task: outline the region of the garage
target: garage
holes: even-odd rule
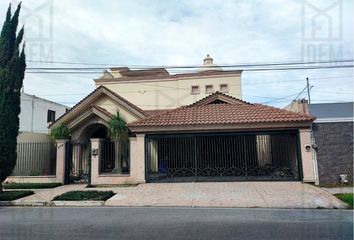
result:
[[[220,93],[216,93],[193,104],[170,110],[166,110],[138,121],[128,124],[131,133],[135,135],[137,140],[133,145],[137,150],[132,154],[138,158],[144,158],[144,165],[137,168],[146,170],[142,181],[151,182],[184,182],[207,181],[293,181],[314,182],[316,178],[316,173],[311,140],[311,127],[314,117],[307,114],[297,113],[260,104],[252,104]]]
[[[147,182],[173,182],[196,181],[242,181],[259,180],[274,181],[278,180],[285,181],[298,180],[301,178],[300,157],[298,143],[298,133],[295,131],[275,131],[271,132],[209,133],[162,135],[146,135],[146,158]]]

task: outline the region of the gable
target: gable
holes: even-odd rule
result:
[[[105,95],[104,95],[99,98],[91,105],[96,106],[97,106],[104,109],[113,115],[115,115],[118,110],[120,114],[123,119],[128,123],[141,119],[126,108],[121,106],[122,105],[118,104],[113,100],[109,97]]]
[[[216,92],[212,94],[188,106],[189,107],[200,106],[204,106],[210,104],[242,104],[242,105],[246,104],[250,104],[250,103],[227,95],[219,92]]]
[[[62,116],[55,122],[48,127],[52,128],[56,126],[61,123],[70,124],[71,120],[72,122],[89,108],[93,106],[97,106],[101,108],[114,115],[117,110],[121,111],[122,115],[126,118],[127,122],[138,120],[146,117],[146,113],[141,109],[136,106],[112,91],[102,86],[100,86],[82,100],[72,108],[68,112]]]

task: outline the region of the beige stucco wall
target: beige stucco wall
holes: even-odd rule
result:
[[[26,132],[20,132],[17,138],[17,142],[19,143],[26,142],[33,142],[31,143],[38,142],[46,142],[50,143],[51,142],[51,138],[49,134],[36,133]]]
[[[241,81],[240,75],[234,75],[232,76],[211,76],[188,78],[165,79],[155,80],[123,81],[118,79],[103,83],[104,82],[96,83],[97,87],[103,85],[144,110],[163,109],[168,109],[190,104],[191,104],[209,95],[205,91],[205,85],[214,85],[214,91],[220,91],[220,84],[228,84],[230,90],[225,94],[238,98],[242,98]],[[200,90],[200,94],[191,94],[191,86],[195,85],[198,85]]]
[[[56,177],[55,175],[51,176],[10,176],[3,182],[12,183],[54,183],[59,182]]]
[[[128,111],[124,108],[118,105],[108,97],[107,96],[103,96],[97,100],[93,105],[101,107],[105,109],[109,112],[114,115],[119,111],[120,114],[127,123],[129,123],[133,121],[138,120],[138,117],[134,115]]]

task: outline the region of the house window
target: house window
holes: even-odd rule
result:
[[[47,115],[47,122],[49,123],[50,122],[54,122],[55,120],[55,111],[51,110],[48,110]]]
[[[208,94],[213,93],[214,92],[213,85],[206,85],[205,88],[205,93]]]
[[[228,84],[220,84],[220,92],[225,93],[229,91],[228,86]]]
[[[191,94],[199,94],[200,92],[199,86],[195,85],[196,86],[192,86],[191,89]]]

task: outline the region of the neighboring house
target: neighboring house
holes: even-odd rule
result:
[[[48,128],[49,124],[53,122],[66,112],[70,108],[66,106],[61,104],[60,104],[41,98],[21,92],[21,112],[19,117],[20,119],[20,127],[19,132],[26,132],[46,134],[48,133]]]
[[[317,147],[317,157],[319,177],[319,183],[322,185],[330,185],[339,184],[343,181],[353,185],[353,124],[354,120],[353,115],[353,102],[346,102],[344,103],[331,103],[309,104],[309,110],[310,114],[316,117],[313,129]]]
[[[313,127],[314,141],[313,143],[316,149],[316,155],[313,157],[317,158],[319,181],[320,185],[337,185],[345,182],[349,184],[353,184],[353,124],[354,120],[353,115],[353,102],[335,103],[330,103],[308,104],[306,100],[297,100],[285,108],[286,109],[302,113],[308,113],[315,117],[316,117]]]
[[[72,140],[64,145],[58,145],[61,150],[69,153],[65,161],[57,159],[57,162],[63,161],[65,165],[64,169],[66,182],[70,177],[76,179],[82,177],[93,184],[109,184],[182,181],[227,181],[250,180],[272,180],[316,182],[316,164],[313,160],[310,135],[314,118],[310,115],[292,112],[264,105],[249,103],[241,100],[240,71],[224,71],[217,69],[186,74],[170,75],[164,69],[154,70],[138,70],[134,71],[126,69],[124,73],[117,69],[117,75],[96,81],[97,88],[49,127],[53,128],[62,123],[67,125],[71,130]],[[129,162],[124,162],[117,155],[116,148],[110,145],[108,133],[108,122],[118,112],[128,124],[129,131],[130,157]],[[179,86],[178,89],[166,90],[164,94],[176,97],[177,101],[166,109],[165,103],[170,102],[168,98],[156,101],[155,95],[145,98],[133,92],[143,86],[164,86]],[[218,91],[221,84],[228,84],[228,90],[235,86],[234,90],[224,93]],[[178,99],[181,87],[186,98]],[[214,86],[213,91],[205,93],[209,84]],[[193,90],[193,86],[199,86],[199,94]],[[64,166],[61,162],[58,166]]]

